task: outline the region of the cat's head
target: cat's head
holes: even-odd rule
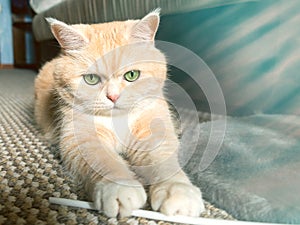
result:
[[[68,103],[74,102],[79,108],[90,113],[103,114],[109,113],[113,110],[126,111],[135,105],[139,104],[148,98],[156,98],[162,97],[162,91],[167,71],[165,56],[154,46],[154,38],[159,25],[159,11],[153,11],[140,20],[131,20],[88,25],[84,24],[68,25],[60,21],[50,18],[47,19],[51,26],[52,32],[59,43],[63,51],[60,57],[55,60],[55,68],[54,75],[56,83],[56,88],[60,94],[61,98]]]

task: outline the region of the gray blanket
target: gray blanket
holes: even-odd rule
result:
[[[225,136],[220,149],[207,148],[207,144],[212,132],[211,128],[213,124],[215,129],[221,129],[225,121],[224,119],[193,125],[186,127],[184,133],[192,135],[196,130],[200,131],[200,138],[197,144],[197,148],[185,164],[185,168],[195,183],[201,187],[205,199],[226,210],[238,219],[245,220],[265,222],[300,223],[300,117],[289,115],[255,115],[253,116],[227,119]],[[189,139],[183,140],[181,158],[185,161],[184,157],[189,155],[189,152],[194,150],[188,147],[193,145]],[[214,132],[216,135],[210,139],[214,142],[219,142],[222,137],[218,132]],[[213,160],[206,156],[213,156],[217,153]]]

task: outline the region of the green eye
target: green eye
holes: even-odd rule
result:
[[[124,79],[129,82],[131,82],[135,81],[139,78],[140,74],[140,71],[138,70],[133,70],[126,72],[124,75]]]
[[[85,74],[87,75],[83,75],[83,78],[85,82],[89,85],[94,85],[98,84],[101,80],[101,79],[98,75],[94,74]]]

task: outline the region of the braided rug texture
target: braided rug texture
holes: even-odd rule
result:
[[[57,149],[47,143],[40,132],[36,127],[33,117],[33,82],[36,74],[28,70],[0,70],[0,224],[10,224],[14,225],[25,224],[64,224],[68,225],[77,224],[147,224],[151,225],[160,224],[171,224],[160,221],[152,221],[141,218],[109,219],[99,212],[89,210],[49,204],[48,198],[52,196],[72,199],[87,200],[83,191],[62,167]],[[201,216],[208,218],[233,219],[230,215],[206,202],[206,211]],[[209,114],[203,114],[202,120],[208,120]]]

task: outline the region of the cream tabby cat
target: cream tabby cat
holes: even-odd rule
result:
[[[35,81],[36,100],[35,105],[35,115],[37,123],[43,130],[48,138],[59,143],[62,159],[67,169],[81,182],[98,209],[103,211],[109,217],[125,217],[130,215],[133,210],[143,207],[146,202],[147,198],[143,185],[149,185],[149,197],[152,208],[168,215],[179,215],[198,216],[205,209],[200,190],[192,184],[179,165],[177,157],[177,151],[179,144],[172,121],[168,105],[163,95],[163,86],[166,79],[167,69],[165,57],[154,45],[154,39],[159,23],[159,11],[153,11],[140,20],[132,20],[89,25],[80,24],[76,25],[68,25],[62,22],[51,18],[47,19],[51,26],[52,32],[62,48],[62,54],[44,65]]]

